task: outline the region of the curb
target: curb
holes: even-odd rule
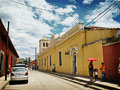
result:
[[[75,78],[71,76],[62,74],[56,73],[50,73],[53,74],[64,77],[76,80],[77,81],[88,83],[90,82],[85,80]],[[106,89],[116,90],[120,90],[120,89],[114,87],[101,84],[93,82],[92,85],[98,86]]]
[[[81,82],[89,83],[89,81],[81,79],[76,78],[73,76],[65,74],[58,73],[54,72],[46,71],[40,71],[43,72],[51,74],[56,75],[67,78]],[[103,84],[98,84],[100,83],[93,82],[92,85],[93,85],[104,88],[104,89],[115,90],[120,90],[119,88],[116,88],[112,86],[108,86]]]
[[[6,82],[1,88],[2,89],[4,89],[6,85],[10,82],[10,79],[7,81]]]

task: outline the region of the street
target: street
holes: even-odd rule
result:
[[[57,77],[52,76],[51,74],[47,74],[42,72],[37,71],[33,71],[29,70],[29,79],[28,84],[23,83],[25,82],[20,83],[22,82],[18,83],[14,83],[10,85],[9,84],[4,88],[6,89],[10,89],[25,90],[93,90],[91,89],[77,84],[61,79]]]

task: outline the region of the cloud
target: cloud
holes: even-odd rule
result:
[[[75,11],[72,9],[74,9],[78,8],[74,5],[66,5],[66,7],[64,8],[58,8],[54,10],[59,14],[63,15],[67,13],[71,13]]]
[[[120,23],[114,20],[114,19],[119,13],[119,8],[115,8],[110,11],[104,16],[99,19],[95,19],[97,20],[97,22],[93,22],[93,24],[91,25],[97,26],[108,27],[115,28],[116,26],[116,28],[120,27]],[[85,16],[86,21],[89,22],[92,20],[94,19],[92,18],[94,18],[100,13],[104,10],[109,6],[111,5],[111,2],[108,0],[104,1],[106,2],[100,2],[99,4],[94,10],[90,11],[90,13],[89,14]]]
[[[61,23],[62,25],[69,26],[77,17],[78,19],[78,14],[74,14],[73,16],[69,16],[64,19]]]
[[[48,25],[48,24],[43,21],[42,19],[36,20],[33,18],[34,14],[34,12],[32,12],[32,8],[31,8],[24,6],[16,4],[6,0],[0,0],[0,17],[4,23],[5,27],[6,26],[8,21],[10,21],[10,36],[14,45],[17,50],[19,55],[21,56],[19,57],[24,57],[24,58],[29,56],[30,57],[34,59],[34,48],[37,47],[38,49],[39,45],[39,41],[43,36],[44,34],[48,34],[52,32],[49,30],[53,29],[53,27]],[[43,5],[50,8],[50,5],[44,2],[45,4]],[[24,3],[24,0],[22,0],[22,3]]]
[[[71,2],[77,3],[76,0],[68,0]]]
[[[42,18],[49,21],[55,20],[53,21],[59,21],[60,19],[61,18],[57,15],[55,15],[51,12],[47,11],[42,11],[41,15],[41,19]]]
[[[39,41],[45,34],[48,38],[52,34],[51,30],[55,31],[56,33],[61,32],[60,36],[62,35],[70,29],[69,25],[76,19],[78,19],[79,15],[75,11],[79,9],[76,7],[78,6],[65,4],[65,7],[62,7],[56,6],[47,2],[46,0],[14,0],[17,2],[23,3],[28,5],[35,6],[34,8],[29,7],[13,3],[14,2],[10,2],[10,0],[0,0],[0,17],[2,20],[6,28],[7,26],[7,22],[10,21],[10,36],[21,58],[22,57],[32,57],[30,58],[34,59],[35,48],[36,46],[38,50],[39,48]],[[120,23],[114,20],[113,18],[117,16],[119,13],[119,9],[117,8],[118,9],[111,10],[111,12],[107,14],[103,17],[98,22],[94,22],[93,25],[99,26],[110,27],[120,27]],[[101,12],[108,7],[111,3],[109,0],[104,1],[106,2],[100,2],[94,10],[89,11],[85,17],[86,22],[89,22]],[[94,1],[92,0],[83,0],[83,4],[90,4]],[[36,9],[35,7],[41,8],[47,10]],[[76,0],[69,0],[72,2],[76,2]],[[77,20],[77,22],[75,24],[79,22]],[[62,30],[59,29],[64,29]]]
[[[81,3],[86,4],[90,4],[95,0],[83,0],[83,2]]]
[[[68,26],[69,23],[67,22],[73,22],[71,21],[78,17],[78,15],[77,14],[73,14],[75,13],[75,9],[77,9],[78,8],[74,5],[66,5],[65,8],[56,6],[49,3],[45,0],[14,0],[14,1],[28,5],[32,6],[36,6],[34,7],[30,7],[14,3],[9,0],[0,0],[0,17],[2,20],[6,28],[7,26],[7,22],[10,21],[10,36],[12,41],[15,46],[15,47],[18,52],[19,56],[24,58],[28,57],[32,57],[30,58],[34,59],[34,50],[36,46],[38,50],[39,48],[39,40],[44,36],[42,35],[46,35],[50,36],[52,34],[51,30],[56,30],[55,26],[56,27],[60,24],[67,26]],[[36,7],[40,8],[38,9],[34,8]],[[47,10],[42,10],[45,9]],[[40,9],[41,8],[43,9]]]

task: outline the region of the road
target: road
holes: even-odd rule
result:
[[[15,83],[11,85],[8,84],[5,88],[6,89],[10,89],[25,90],[92,90],[92,89],[82,86],[66,80],[61,79],[57,77],[50,75],[52,74],[48,74],[41,72],[37,71],[33,71],[29,70],[29,80],[28,84],[26,84],[22,82],[23,83],[19,82]]]

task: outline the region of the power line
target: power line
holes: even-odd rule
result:
[[[95,18],[91,20],[90,22],[88,22],[85,26],[87,26],[92,23],[93,21],[96,20],[96,19],[98,20],[103,16],[101,16],[104,13],[104,16],[107,12],[106,12],[109,8],[111,8],[116,2],[118,2],[118,0],[115,1],[108,7],[105,10],[98,14]],[[43,8],[38,8],[39,7],[31,6],[31,5],[27,5],[22,3],[23,3],[17,2],[13,0],[8,0],[14,3],[19,4],[24,6],[31,7],[31,8],[36,8],[36,9],[45,10],[45,11],[55,12],[47,9],[43,9]],[[86,9],[82,11],[83,13],[82,15],[85,15],[86,12],[85,11],[90,10],[90,8],[88,7]],[[76,23],[76,20],[78,20],[79,21],[77,17],[69,26],[69,27],[72,26],[74,23]],[[94,8],[94,6],[97,4],[94,4],[92,5],[91,9]],[[100,15],[101,17],[99,17]],[[99,19],[97,19],[99,17]],[[99,1],[99,0],[96,1]],[[105,12],[105,13],[104,12]]]
[[[95,6],[96,4],[99,0],[95,0],[97,1],[93,1],[93,3],[89,6],[92,8],[87,7],[86,11],[92,10]],[[83,16],[85,16],[87,12],[83,12]]]
[[[81,17],[85,16],[88,10],[91,10],[95,7],[96,3],[100,0],[96,0],[98,1],[94,1],[91,5],[90,3],[90,6],[89,5],[85,8],[84,8],[80,14]],[[79,18],[76,18],[70,25],[70,26],[77,22],[78,20],[79,22]],[[88,8],[90,7],[91,7],[92,8]]]
[[[58,11],[52,11],[47,9],[39,8],[34,6],[28,5],[18,2],[17,2],[13,0],[8,0],[10,1],[17,4],[29,7],[38,9],[48,11],[52,12],[56,12]],[[58,12],[58,13],[59,13],[60,12]],[[69,26],[70,26],[70,25],[69,24]]]
[[[18,4],[29,7],[38,9],[48,11],[53,12],[55,12],[47,9],[41,8],[40,8],[30,5],[22,4],[24,3],[17,2],[13,0],[8,0],[14,3]]]
[[[93,22],[96,22],[101,19],[101,18],[105,16],[105,14],[106,14],[114,8],[111,8],[110,10],[106,12],[100,17],[95,21]],[[120,1],[113,6],[116,8],[119,6],[120,2]]]
[[[80,15],[81,17],[84,16],[86,13],[86,11],[90,10],[88,5],[86,9],[85,7],[80,14],[82,15]],[[67,25],[70,27],[78,21],[79,21],[79,17],[77,18],[76,18],[69,24],[71,25]],[[93,9],[93,8],[96,4],[95,2],[96,2],[95,0],[94,3],[91,4],[92,8],[90,8]],[[97,0],[98,3],[99,0]]]
[[[103,11],[100,13],[93,19],[84,26],[88,26],[90,24],[102,14],[108,10],[110,8],[117,2],[119,1],[117,0],[115,1]]]

